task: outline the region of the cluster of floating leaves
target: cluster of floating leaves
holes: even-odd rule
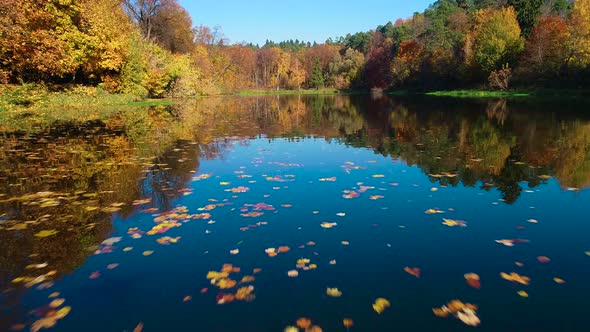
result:
[[[210,282],[213,285],[217,287],[222,291],[216,297],[216,304],[227,304],[236,300],[250,302],[254,300],[255,296],[253,293],[254,289],[254,285],[245,285],[253,282],[256,278],[253,276],[243,276],[240,282],[237,281],[230,278],[231,274],[236,274],[241,272],[241,269],[230,264],[224,264],[220,271],[209,271],[206,277]],[[235,288],[239,285],[243,285],[233,293],[226,292]],[[261,271],[256,269],[253,273],[253,275]]]
[[[438,317],[446,318],[450,315],[455,317],[467,325],[472,326],[478,326],[481,322],[477,314],[478,307],[476,305],[468,303],[464,303],[459,300],[453,300],[439,308],[433,308],[433,313]]]

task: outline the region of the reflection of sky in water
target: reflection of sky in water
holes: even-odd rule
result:
[[[191,214],[202,213],[198,208],[227,199],[230,204],[208,211],[216,223],[208,224],[206,220],[193,220],[164,234],[133,239],[126,233],[131,226],[146,231],[155,225],[151,214],[137,213],[124,220],[115,216],[113,236],[122,236],[113,253],[92,256],[77,270],[56,283],[53,289],[27,292],[23,299],[24,307],[31,309],[48,303],[47,295],[58,290],[72,308],[71,314],[56,325],[58,331],[131,331],[141,320],[147,331],[280,331],[300,317],[309,317],[326,331],[341,331],[343,318],[353,318],[357,331],[418,330],[460,330],[466,327],[452,317],[444,319],[435,317],[431,310],[455,298],[478,305],[483,331],[535,331],[580,330],[588,307],[590,260],[583,252],[590,250],[586,213],[590,191],[564,191],[553,178],[532,190],[522,183],[524,191],[514,204],[505,204],[496,188],[486,191],[477,187],[443,187],[431,181],[420,168],[376,154],[370,149],[348,147],[336,141],[328,142],[324,139],[286,140],[261,139],[233,143],[233,148],[220,159],[201,161],[197,175],[211,173],[212,178],[189,182],[192,194],[174,199],[172,205],[186,206]],[[205,278],[208,271],[219,270],[225,262],[243,268],[240,277],[255,268],[263,268],[254,281],[256,299],[250,303],[215,304],[216,290]],[[241,218],[240,206],[260,202],[276,207],[259,218]],[[319,266],[315,271],[299,271],[299,278],[289,278],[286,274],[303,256]],[[499,273],[513,271],[532,278],[530,286],[517,285],[501,279]],[[389,299],[392,306],[379,316],[370,306],[379,296]],[[471,289],[462,276],[475,271],[481,278],[482,290]],[[375,187],[350,200],[342,198],[343,190],[358,190],[360,183]],[[270,259],[264,252],[267,247],[289,246],[291,251]],[[467,221],[467,227],[449,227],[442,225],[442,217]],[[178,243],[164,246],[155,243],[161,236],[182,237]],[[496,243],[500,239],[525,239],[531,241],[510,247]],[[422,268],[422,276],[418,279],[402,271],[406,266]],[[339,298],[326,297],[326,287],[337,287],[344,294]],[[248,192],[235,194],[224,190],[240,186],[250,187]],[[246,231],[239,229],[260,221],[269,223]],[[425,210],[439,207],[445,214],[426,215]],[[552,261],[543,265],[536,260],[536,256],[549,256]],[[337,222],[337,226],[330,229],[320,228],[321,222]],[[347,161],[363,167],[346,172]],[[88,275],[99,270],[102,276],[92,281]],[[560,286],[553,281],[554,276],[565,279],[566,283]],[[287,182],[269,181],[265,178],[278,176]],[[523,298],[516,293],[525,289],[531,297]],[[318,179],[337,177],[335,182],[319,182]],[[144,250],[154,250],[153,256],[143,257]],[[240,179],[236,170],[253,177]],[[107,270],[106,265],[120,263],[114,270]],[[317,245],[297,248],[311,240]],[[239,255],[229,255],[232,249],[240,249]],[[372,195],[383,195],[383,199],[371,200]],[[191,301],[182,303],[186,295],[193,296]],[[124,247],[134,247],[131,252],[122,252]],[[199,293],[205,286],[210,290],[204,294]]]

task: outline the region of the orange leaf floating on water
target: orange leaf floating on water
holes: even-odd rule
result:
[[[147,250],[149,251],[145,251],[141,254],[143,254],[143,256],[149,256],[153,254],[155,252],[153,251]]]
[[[226,304],[234,301],[235,300],[235,296],[232,294],[221,294],[219,295],[218,295],[216,300],[217,304]]]
[[[420,278],[421,271],[420,268],[414,267],[415,268],[411,268],[407,266],[404,269],[405,272],[411,275],[417,277],[415,278]]]
[[[279,252],[277,253],[285,253],[289,251],[290,251],[290,247],[286,246],[280,246],[277,251]]]
[[[253,270],[253,274],[256,274],[261,272],[263,270],[260,268],[254,268]]]
[[[315,242],[311,241],[310,241],[306,243],[308,246],[314,246],[317,244]]]
[[[297,320],[296,324],[299,328],[306,329],[310,327],[311,325],[311,320],[308,318],[302,317]]]
[[[353,326],[354,324],[353,320],[349,318],[345,318],[344,320],[343,318],[343,323],[344,327],[348,328],[347,329]]]
[[[322,330],[319,326],[315,325],[313,326],[312,326],[305,331],[306,332],[322,332]]]
[[[438,317],[445,318],[452,315],[467,325],[472,326],[478,326],[481,322],[476,312],[478,307],[469,303],[464,303],[458,300],[453,300],[445,305],[439,308],[433,308],[433,313]]]
[[[515,266],[516,265],[519,267],[523,267],[524,265],[524,263],[520,262],[515,262]]]
[[[254,289],[254,286],[246,286],[248,287],[243,287],[238,289],[236,293],[235,298],[240,301],[245,301],[249,302],[253,300],[254,300],[254,296],[252,293]]]
[[[503,279],[514,282],[519,283],[524,285],[528,285],[530,281],[530,277],[522,276],[514,272],[512,272],[509,274],[502,272],[501,271],[500,275]]]
[[[386,308],[390,307],[390,303],[387,299],[383,298],[377,298],[372,306],[375,311],[379,314],[381,314]]]
[[[553,281],[559,284],[564,284],[565,282],[565,280],[561,278],[556,278],[558,277],[554,278],[553,277]]]
[[[468,285],[476,289],[480,289],[481,287],[480,279],[479,275],[478,275],[474,273],[468,273],[464,274],[464,278],[465,278]]]
[[[256,280],[255,279],[253,276],[244,276],[240,282],[241,283],[250,283]]]
[[[230,254],[232,255],[236,255],[239,254],[239,249],[232,249],[234,250],[230,250]]]
[[[370,195],[370,200],[377,200],[382,199],[385,197],[382,195],[372,195],[371,197]]]
[[[538,256],[537,259],[540,263],[547,263],[551,261],[552,260],[548,257],[546,256]]]
[[[299,274],[300,273],[296,270],[291,270],[287,272],[288,277],[294,278],[298,276]]]
[[[133,332],[142,332],[143,328],[143,326],[144,326],[142,322],[141,322],[134,328]]]
[[[185,303],[193,299],[192,298],[191,296],[186,296],[183,298],[183,302],[185,302]]]
[[[341,244],[346,246],[350,245],[350,242],[348,241],[341,241]]]

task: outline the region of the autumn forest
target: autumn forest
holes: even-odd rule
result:
[[[577,88],[588,84],[590,72],[590,0],[438,0],[422,12],[379,25],[374,30],[352,33],[320,43],[294,40],[276,42],[268,40],[264,45],[230,43],[219,27],[208,27],[192,21],[188,12],[175,0],[0,0],[0,82],[13,84],[40,83],[53,87],[72,85],[97,86],[109,92],[149,97],[175,97],[231,93],[247,90],[353,89],[432,90],[465,88],[508,89],[512,87],[533,88]]]

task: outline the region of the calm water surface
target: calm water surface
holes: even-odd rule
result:
[[[386,97],[278,97],[203,99],[169,107],[124,110],[100,121],[85,123],[58,123],[25,131],[5,127],[0,142],[0,330],[133,331],[141,322],[144,331],[282,331],[305,317],[325,331],[347,331],[343,319],[352,319],[351,331],[457,331],[477,329],[487,331],[584,331],[590,321],[590,225],[588,216],[590,176],[590,118],[585,105],[552,102],[532,103],[509,101],[453,101],[442,99],[393,99]],[[477,305],[475,328],[459,320],[470,310],[446,304],[454,300]],[[432,309],[447,305],[446,318],[436,316]]]

